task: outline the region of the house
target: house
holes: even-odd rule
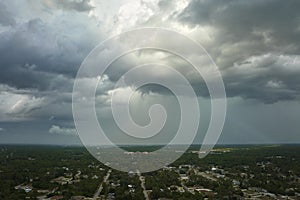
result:
[[[202,188],[197,188],[194,190],[200,193],[210,197],[214,196],[214,192],[210,189]]]
[[[31,185],[24,185],[22,184],[15,187],[16,190],[23,190],[27,193],[31,192],[33,188]]]

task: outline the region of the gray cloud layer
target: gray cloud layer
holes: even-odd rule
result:
[[[224,1],[201,1],[193,0],[178,17],[181,22],[195,28],[201,26],[208,27],[213,30],[211,35],[212,41],[208,46],[208,50],[212,55],[218,65],[222,70],[227,90],[229,96],[240,96],[246,98],[251,98],[260,100],[267,103],[271,103],[282,100],[286,100],[299,99],[299,94],[300,90],[298,77],[299,73],[300,31],[300,16],[299,12],[300,4],[298,1],[238,1],[234,0]],[[280,83],[280,87],[269,87],[271,82],[276,83]]]
[[[182,2],[173,2],[164,0],[147,2],[138,0],[132,1],[127,4],[113,5],[114,11],[107,11],[100,2],[91,0],[39,1],[28,0],[23,2],[13,0],[0,2],[0,121],[12,121],[44,119],[46,124],[57,125],[60,131],[69,130],[72,119],[71,106],[71,94],[75,75],[82,61],[95,46],[104,39],[116,32],[144,26],[154,26],[169,27],[186,34],[202,44],[208,51],[220,69],[223,76],[228,96],[246,99],[254,99],[259,103],[274,104],[287,101],[299,102],[300,92],[300,1],[261,0],[246,1],[230,0],[226,1],[208,0],[190,0],[186,5]],[[194,75],[185,64],[169,55],[160,55],[149,52],[136,54],[129,60],[121,60],[114,65],[112,70],[107,72],[107,78],[98,90],[99,102],[106,104],[108,91],[113,89],[114,83],[121,74],[128,69],[128,65],[139,59],[146,61],[156,58],[179,69],[189,78],[200,96],[208,96],[203,80],[195,81]],[[159,88],[150,86],[144,89],[146,93],[150,91],[165,93]],[[53,126],[47,126],[46,133]]]
[[[57,6],[55,7],[60,8],[68,10],[75,10],[81,12],[85,12],[89,11],[93,9],[93,6],[90,5],[90,0],[63,0],[65,1],[57,0],[43,0],[44,4],[48,5],[50,7]]]
[[[9,11],[7,10],[6,5],[4,5],[1,1],[0,3],[0,24],[5,25],[3,26],[11,25],[15,25],[16,23],[15,19],[13,17]]]
[[[213,28],[212,42],[206,46],[223,73],[229,96],[241,96],[245,98],[253,98],[267,102],[273,102],[298,98],[299,93],[298,74],[297,65],[299,60],[298,56],[300,49],[299,41],[300,33],[298,8],[300,4],[296,1],[285,2],[281,1],[254,1],[250,2],[238,1],[192,1],[181,13],[177,13],[176,18],[172,15],[172,20],[176,20],[191,27],[204,26]],[[96,30],[93,26],[94,20],[84,15],[73,13],[67,15],[65,19],[55,18],[51,20],[47,20],[36,18],[17,25],[5,32],[1,33],[0,46],[0,62],[1,70],[0,79],[2,84],[6,84],[18,88],[31,88],[41,90],[71,90],[70,85],[81,62],[98,40]],[[91,7],[88,1],[43,1],[47,6],[51,6],[74,9],[78,11],[89,11]],[[269,89],[267,84],[273,82],[280,83],[282,87]],[[161,0],[160,9],[167,9],[165,4]],[[11,24],[7,19],[0,17],[1,20]],[[114,72],[110,77],[114,75],[119,73]],[[292,59],[295,63],[287,61]]]

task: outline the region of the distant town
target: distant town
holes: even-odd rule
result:
[[[300,145],[244,145],[218,146],[210,152],[208,156],[202,159],[198,158],[199,146],[193,146],[174,163],[157,171],[148,173],[141,173],[137,170],[126,173],[111,169],[95,159],[82,147],[27,146],[26,146],[1,145],[0,150],[0,199],[19,199],[57,200],[61,199],[80,200],[104,199],[109,200],[169,200],[173,199],[186,200],[213,199],[300,199]],[[140,152],[146,153],[152,150],[151,147],[133,147],[129,154]]]

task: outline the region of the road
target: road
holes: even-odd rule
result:
[[[198,175],[204,176],[203,177],[213,181],[219,181],[217,179],[203,172],[198,172]]]
[[[109,170],[103,180],[98,189],[95,193],[93,199],[94,200],[96,200],[99,196],[103,188],[103,183],[106,183],[111,173],[111,170]]]
[[[141,181],[141,186],[143,190],[144,195],[146,200],[150,200],[150,199],[146,190],[145,183],[145,179],[138,170],[137,174],[139,177],[140,183]]]

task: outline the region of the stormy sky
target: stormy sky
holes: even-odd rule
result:
[[[250,1],[230,0],[223,1],[211,0],[112,0],[108,1],[92,0],[8,0],[0,0],[0,143],[63,144],[81,144],[75,129],[72,113],[72,93],[74,80],[81,64],[90,51],[107,38],[125,31],[143,27],[161,27],[177,31],[193,39],[205,48],[219,68],[225,84],[228,104],[226,121],[219,143],[300,143],[300,32],[300,2],[295,0],[254,0]],[[210,117],[210,103],[206,88],[201,78],[195,78],[193,72],[186,63],[172,55],[160,52],[144,51],[129,55],[114,62],[101,81],[97,89],[97,111],[98,119],[112,136],[112,140],[123,136],[115,135],[118,131],[112,121],[108,106],[110,95],[118,78],[132,65],[142,61],[147,62],[156,59],[180,70],[191,82],[199,98],[202,122],[195,143],[200,143]],[[137,111],[135,116],[138,123],[143,124],[147,123],[147,117],[140,116],[141,109],[145,113],[150,104],[161,102],[171,113],[165,135],[172,133],[178,128],[177,104],[165,89],[149,85],[136,95],[136,103]],[[93,82],[87,80],[82,87],[90,87]],[[158,70],[150,73],[155,76],[161,72]],[[181,48],[187,48],[184,43]],[[171,138],[163,137],[166,141]],[[123,88],[125,93],[128,88]]]

